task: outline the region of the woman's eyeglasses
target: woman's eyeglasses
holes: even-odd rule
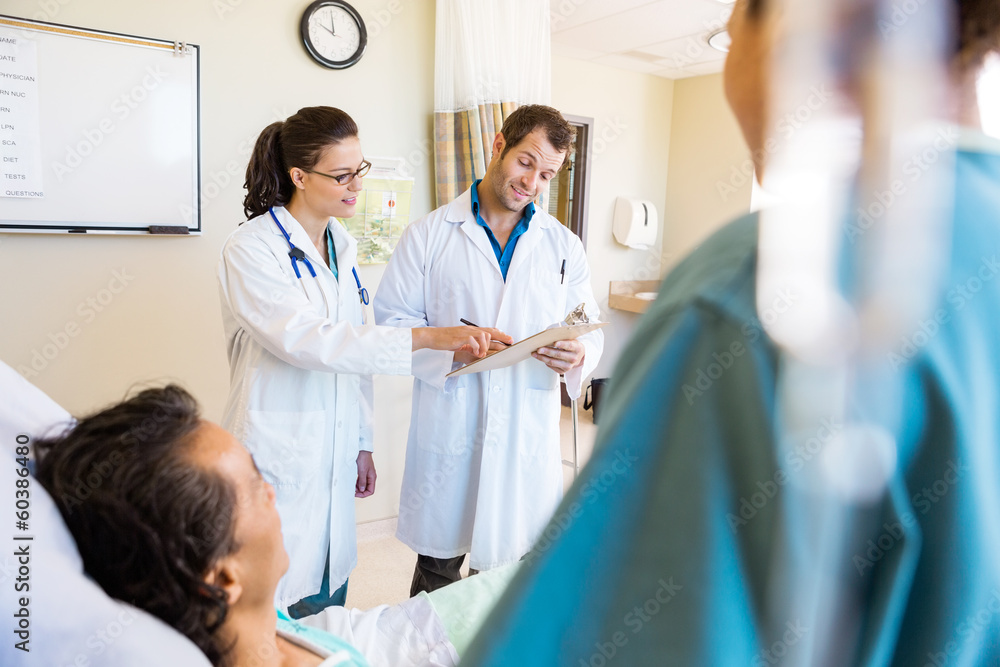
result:
[[[357,171],[347,173],[338,175],[332,175],[321,172],[305,169],[306,172],[326,177],[335,180],[338,184],[343,185],[350,183],[356,178],[362,178],[370,171],[372,164],[365,159]]]

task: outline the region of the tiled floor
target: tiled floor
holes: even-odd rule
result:
[[[401,602],[409,597],[409,588],[416,557],[415,553],[395,538],[396,519],[387,520],[358,525],[358,565],[351,576],[347,599],[347,607],[366,609],[382,604],[393,604]],[[578,448],[581,467],[589,458],[596,435],[596,427],[593,422],[591,412],[582,410],[582,400],[578,414]],[[564,461],[572,461],[573,451],[572,426],[570,409],[564,407],[561,425],[562,452]],[[571,467],[565,466],[564,484],[566,489],[573,482],[573,474]]]

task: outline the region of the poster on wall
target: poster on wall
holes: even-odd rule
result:
[[[350,234],[358,241],[357,260],[359,264],[386,264],[409,221],[410,207],[414,178],[402,176],[404,162],[403,158],[369,158],[373,165],[369,174],[363,179],[363,189],[358,195],[355,215],[342,221]]]

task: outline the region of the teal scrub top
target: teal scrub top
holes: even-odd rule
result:
[[[339,281],[338,261],[337,258],[335,245],[331,234],[327,231],[326,235],[329,260],[328,265],[335,278]]]
[[[963,149],[957,153],[950,264],[937,308],[942,320],[903,340],[877,369],[883,381],[869,391],[870,410],[895,435],[899,462],[884,494],[871,503],[854,505],[844,516],[839,550],[828,553],[824,567],[808,562],[810,531],[817,526],[807,495],[786,481],[783,471],[817,464],[817,452],[780,450],[776,440],[776,391],[780,354],[766,335],[755,311],[757,219],[753,214],[722,228],[666,277],[658,297],[638,325],[612,376],[594,453],[463,660],[463,665],[681,665],[685,666],[806,664],[785,658],[827,639],[839,665],[1000,665],[1000,219],[1000,155]],[[798,594],[826,583],[837,596],[824,610],[851,631],[826,638],[795,606]]]

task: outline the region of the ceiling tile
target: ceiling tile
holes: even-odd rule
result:
[[[551,51],[552,55],[565,57],[578,60],[584,60],[588,61],[606,54],[602,51],[579,48],[571,45],[555,42],[551,42]]]
[[[718,0],[585,0],[551,0],[552,24],[552,53],[566,57],[599,63],[632,71],[651,73],[670,78],[684,77],[721,69],[725,55],[707,45],[707,39],[710,34],[724,27],[733,7]]]
[[[723,62],[726,54],[713,48],[705,48],[704,50],[698,51],[691,49],[678,50],[664,58],[656,58],[655,60],[645,59],[650,62],[653,62],[661,67],[671,69],[681,69],[688,68],[694,65],[706,63]]]
[[[692,4],[690,0],[660,0],[653,3],[609,16],[603,19],[553,33],[552,40],[585,48],[595,48],[613,53],[631,50],[700,31],[699,20],[690,12],[685,12],[685,4],[689,9]]]
[[[675,69],[669,68],[652,72],[654,75],[675,80],[680,79],[709,74],[718,73],[723,70],[724,60],[694,64],[679,69]]]
[[[551,30],[552,34],[593,21],[604,19],[614,14],[620,13],[647,4],[653,4],[657,0],[616,0],[612,3],[605,0],[550,0],[550,10]]]
[[[704,60],[705,52],[709,52],[725,55],[709,46],[707,40],[712,31],[703,31],[684,36],[679,38],[660,42],[635,49],[635,50],[665,58],[677,54],[684,54],[691,60]]]

